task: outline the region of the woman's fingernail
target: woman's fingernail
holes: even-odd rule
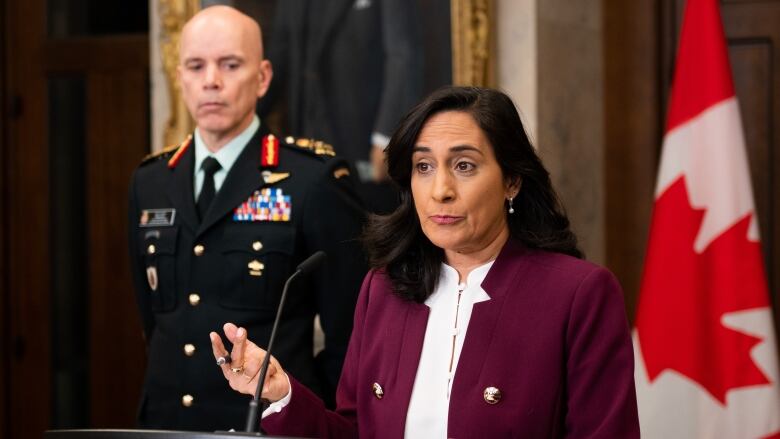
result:
[[[244,334],[244,330],[243,328],[239,328],[236,334],[238,338],[239,337],[242,337]]]

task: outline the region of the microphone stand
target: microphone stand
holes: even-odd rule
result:
[[[246,422],[245,432],[250,433],[255,433],[255,425],[259,423],[258,415],[260,403],[260,397],[264,384],[271,355],[273,345],[285,302],[289,286],[296,277],[301,274],[307,274],[313,271],[324,259],[326,255],[323,251],[318,251],[298,265],[297,270],[286,280],[283,290],[267,348],[259,373],[258,387],[253,398],[249,404],[249,409]],[[258,435],[263,435],[261,430]]]
[[[264,359],[260,368],[258,384],[255,394],[249,404],[249,408],[245,432],[255,432],[254,427],[259,421],[257,417],[259,409],[260,397],[264,384],[271,355],[273,344],[285,301],[289,285],[301,272],[300,268],[291,276],[288,279],[285,283],[277,312]]]

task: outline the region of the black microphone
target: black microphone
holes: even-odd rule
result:
[[[323,251],[318,251],[298,265],[295,272],[288,278],[284,285],[277,312],[267,347],[266,354],[260,369],[258,384],[254,397],[250,400],[245,432],[250,433],[255,432],[254,428],[261,421],[257,419],[260,396],[264,383],[278,326],[284,305],[289,285],[299,275],[310,275],[325,259],[327,254]],[[261,430],[260,435],[263,435]]]
[[[296,271],[302,273],[300,274],[306,276],[310,274],[320,266],[326,258],[326,253],[323,251],[318,251],[298,265]]]

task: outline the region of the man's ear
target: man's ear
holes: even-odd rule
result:
[[[271,82],[273,75],[273,71],[272,66],[270,61],[266,59],[261,61],[258,73],[258,82],[257,97],[262,98],[267,92]]]

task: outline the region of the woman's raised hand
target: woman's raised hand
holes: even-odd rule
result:
[[[226,338],[234,346],[229,353],[224,345],[221,336],[214,331],[209,334],[215,359],[222,370],[224,376],[229,382],[231,388],[245,394],[254,395],[258,384],[260,367],[267,353],[247,338],[247,331],[243,328],[238,327],[232,323],[226,323],[223,327]],[[273,402],[280,400],[289,393],[289,380],[277,360],[271,355],[265,383],[261,397]]]

